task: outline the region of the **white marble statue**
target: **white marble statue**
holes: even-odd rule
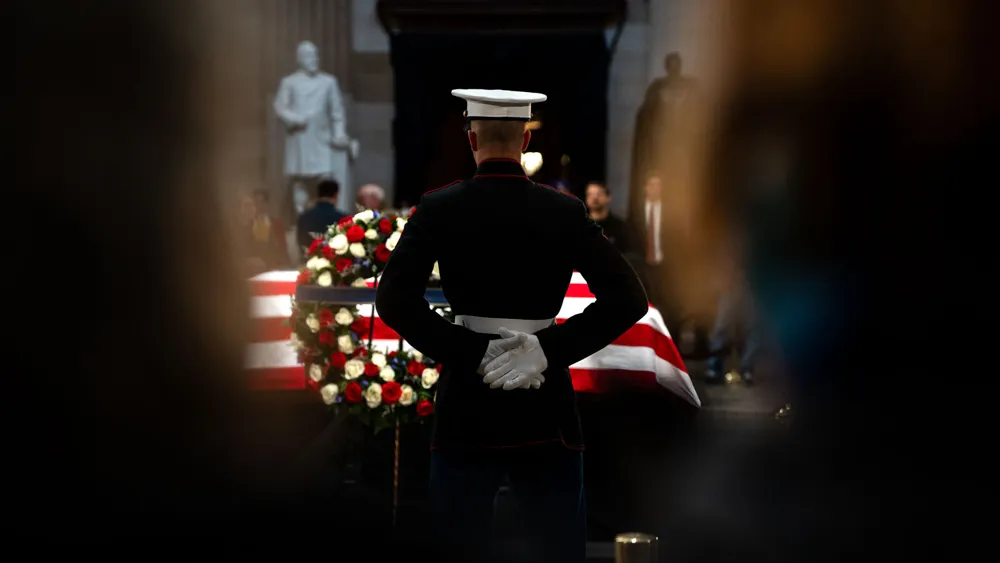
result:
[[[341,190],[339,199],[350,213],[353,200],[349,175],[349,164],[357,155],[359,144],[347,135],[345,112],[340,88],[336,77],[319,70],[319,58],[316,46],[307,40],[298,46],[297,57],[299,68],[296,72],[282,79],[274,104],[274,109],[286,130],[285,153],[285,174],[288,179],[288,196],[284,199],[296,215],[304,210],[308,202],[314,195],[315,186],[321,179],[332,178],[338,182]]]

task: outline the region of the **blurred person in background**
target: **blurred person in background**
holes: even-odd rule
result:
[[[734,349],[740,350],[737,372],[741,381],[746,385],[752,385],[755,381],[754,375],[758,357],[760,332],[758,324],[745,280],[734,263],[726,274],[721,292],[714,326],[710,336],[708,365],[706,371],[706,380],[710,383],[719,384],[725,381],[727,355]]]
[[[262,430],[274,423],[251,407],[243,367],[247,328],[247,297],[237,241],[249,235],[239,226],[234,205],[224,209],[215,190],[233,183],[226,151],[243,129],[235,125],[256,117],[253,101],[232,97],[232,61],[241,61],[241,42],[232,36],[221,15],[246,7],[239,2],[132,2],[113,0],[90,5],[55,0],[43,3],[18,1],[15,64],[18,112],[14,117],[19,159],[16,193],[25,200],[25,219],[55,238],[23,237],[24,252],[15,254],[13,273],[17,285],[48,302],[65,301],[60,313],[67,331],[53,330],[52,317],[33,304],[20,317],[33,337],[18,346],[12,362],[29,370],[32,390],[17,400],[21,425],[6,446],[17,491],[7,496],[7,508],[18,515],[6,530],[15,539],[101,547],[104,554],[119,550],[134,555],[137,544],[199,549],[219,542],[251,549],[263,542],[287,544],[275,470],[258,443]],[[59,260],[67,275],[39,274],[39,258],[70,237]],[[125,73],[114,63],[125,51],[138,62]],[[75,523],[52,535],[51,523],[56,516]],[[61,62],[60,73],[37,62],[55,58]],[[295,510],[301,518],[310,512],[307,502]]]
[[[671,287],[674,276],[666,269],[670,266],[663,260],[668,254],[668,245],[677,245],[681,242],[667,240],[667,234],[670,230],[665,221],[667,215],[664,210],[663,189],[662,179],[659,174],[654,172],[647,176],[643,189],[643,198],[641,208],[642,224],[642,249],[644,260],[640,271],[651,303],[661,312],[668,329],[673,334],[677,334],[681,323],[681,309],[678,296]]]
[[[247,249],[249,255],[248,266],[259,268],[255,273],[288,267],[289,262],[283,225],[269,210],[269,197],[266,190],[255,190],[249,201],[245,198],[241,206],[242,225],[245,230],[242,234],[249,243]]]
[[[299,216],[297,226],[297,241],[300,249],[307,249],[315,238],[324,236],[329,226],[334,224],[347,215],[337,208],[340,186],[335,180],[328,179],[320,182],[317,188],[317,199],[314,205]]]
[[[376,184],[366,184],[359,188],[356,200],[358,211],[369,209],[376,211],[383,211],[385,196],[385,190]]]
[[[592,220],[600,225],[605,234],[618,251],[635,263],[634,255],[638,250],[635,243],[635,236],[630,226],[623,220],[610,212],[611,194],[609,189],[604,182],[591,181],[586,187],[586,204]]]
[[[644,184],[654,172],[672,191],[683,166],[681,162],[685,146],[689,141],[685,125],[691,118],[695,91],[695,81],[683,73],[682,56],[677,52],[671,52],[664,59],[665,76],[655,79],[648,87],[642,104],[636,115],[633,140],[631,169],[632,187],[630,191],[630,209],[633,220],[638,218],[644,196]]]
[[[711,462],[693,463],[677,502],[678,541],[670,548],[675,560],[700,560],[709,552],[718,560],[841,561],[864,556],[919,557],[953,561],[977,557],[991,526],[968,511],[996,473],[978,454],[993,436],[978,435],[989,410],[976,405],[977,392],[952,395],[954,379],[925,354],[941,345],[923,329],[945,318],[962,323],[972,320],[957,296],[979,299],[979,258],[954,251],[980,239],[988,223],[970,198],[972,187],[955,179],[988,173],[999,99],[981,81],[994,52],[995,18],[985,18],[982,2],[845,2],[780,0],[731,3],[724,32],[710,39],[720,43],[725,73],[709,157],[702,165],[711,179],[704,209],[718,212],[698,238],[743,239],[742,261],[759,315],[773,331],[795,398],[795,416],[785,433],[737,445],[709,439],[702,446],[716,450]],[[963,358],[951,356],[946,371],[964,374]]]

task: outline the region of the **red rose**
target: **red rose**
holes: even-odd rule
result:
[[[440,373],[442,368],[442,364],[437,364],[435,367],[436,370]]]
[[[322,309],[319,314],[319,320],[321,327],[325,328],[330,326],[334,321],[334,316],[333,312],[329,309]]]
[[[387,355],[388,358],[392,358],[396,356],[398,353],[397,351],[392,351],[387,354]]]
[[[379,244],[375,251],[375,257],[377,261],[382,262],[387,262],[391,255],[391,251],[387,248],[385,244]]]
[[[408,216],[412,216],[416,211],[416,206],[412,207],[411,208],[408,215]]]
[[[395,229],[394,221],[388,218],[382,218],[379,222],[378,228],[380,232],[387,235],[392,233]]]
[[[343,273],[353,265],[353,261],[348,258],[338,258],[335,262],[335,267],[337,271]]]
[[[346,234],[347,239],[350,243],[354,243],[361,242],[364,238],[365,234],[365,230],[362,226],[354,225],[347,229]]]
[[[394,381],[384,382],[382,386],[382,399],[385,404],[395,404],[401,396],[401,385]]]
[[[368,319],[361,317],[355,317],[353,322],[350,327],[351,331],[362,336],[368,336]]]
[[[365,364],[365,369],[364,374],[369,377],[376,377],[379,373],[379,367],[373,363],[369,362]]]
[[[365,357],[366,355],[366,350],[363,348],[356,348],[353,354],[354,357]]]
[[[331,247],[327,245],[323,245],[321,252],[326,259],[331,260],[335,257],[335,253]]]
[[[345,229],[354,224],[354,220],[353,216],[349,215],[344,217],[337,222],[337,226],[340,228]]]
[[[434,410],[434,404],[427,399],[423,398],[417,402],[416,409],[418,416],[425,417],[433,414]]]
[[[357,403],[361,401],[363,394],[361,386],[355,381],[352,381],[347,384],[344,390],[344,395],[347,402],[352,403]]]
[[[343,368],[347,361],[347,356],[342,352],[338,351],[333,353],[330,357],[330,363],[331,367],[338,368]]]
[[[411,360],[407,366],[407,370],[410,375],[415,376],[420,376],[424,369],[424,364],[416,361]]]
[[[298,363],[303,364],[309,363],[312,359],[314,355],[312,351],[307,349],[303,349],[298,352]]]
[[[310,378],[307,375],[306,380],[306,384],[308,389],[314,391],[318,391],[319,389],[319,383],[314,381]]]
[[[311,273],[309,269],[304,269],[299,272],[296,282],[296,284],[301,285],[308,284],[311,278]]]
[[[323,239],[317,238],[312,241],[306,254],[310,255],[314,254],[320,247],[323,243]]]
[[[335,344],[336,340],[336,336],[334,332],[327,330],[325,330],[320,332],[318,336],[318,340],[320,344],[330,346]]]

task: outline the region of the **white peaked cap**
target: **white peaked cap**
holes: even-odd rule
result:
[[[545,102],[547,95],[528,92],[501,90],[466,89],[454,89],[451,94],[467,101],[466,118],[471,119],[480,118],[526,120],[531,120],[531,104]]]

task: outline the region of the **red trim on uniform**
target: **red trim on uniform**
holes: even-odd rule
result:
[[[585,446],[573,446],[568,444],[561,438],[554,438],[552,439],[548,439],[512,445],[491,446],[466,448],[461,448],[462,449],[493,450],[518,448],[544,444],[558,442],[568,449],[579,451],[585,451]],[[429,450],[434,451],[445,449],[454,449],[452,448],[442,448],[438,446],[431,446]]]
[[[461,182],[461,180],[456,180],[452,182],[443,186],[426,191],[423,195],[427,195],[432,193],[446,188],[452,186]]]
[[[550,189],[565,196],[575,198],[573,199],[579,200],[578,197],[571,193],[566,193],[553,186],[546,184],[539,183],[539,185]]]
[[[477,178],[491,177],[500,178],[514,178],[525,179],[529,178],[525,175],[509,174],[477,174],[472,177]]]

